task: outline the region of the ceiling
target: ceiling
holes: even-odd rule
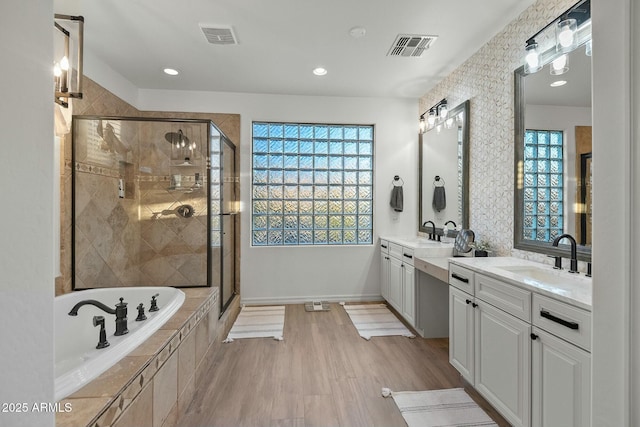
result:
[[[104,62],[138,88],[326,96],[381,97],[417,98],[423,95],[468,58],[531,4],[534,0],[401,0],[188,0],[54,0],[55,13],[85,16],[85,50]],[[439,36],[434,44],[420,57],[393,57],[385,56],[399,33]],[[206,41],[199,24],[231,26],[238,41],[238,45],[213,45]],[[355,38],[348,32],[354,27],[362,27],[367,31],[363,37]],[[319,78],[311,73],[318,65],[327,68],[328,74]],[[166,76],[162,71],[166,66],[181,71],[178,76]]]

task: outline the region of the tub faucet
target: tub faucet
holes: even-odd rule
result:
[[[559,242],[566,237],[570,241],[571,249],[571,253],[570,268],[569,273],[578,273],[577,262],[577,255],[576,242],[574,238],[569,234],[565,233],[555,238],[551,246],[558,247]]]
[[[426,227],[428,223],[432,225],[432,232],[427,234],[429,234],[429,240],[435,240],[435,236],[436,230],[435,223],[432,221],[430,220],[423,223],[423,227]]]
[[[127,326],[127,303],[123,302],[124,298],[120,297],[120,303],[116,304],[115,309],[113,309],[98,301],[93,299],[81,301],[74,306],[68,314],[71,316],[77,316],[79,308],[85,305],[92,305],[99,308],[109,314],[115,314],[116,318],[116,330],[114,335],[118,336],[126,334],[129,332]]]

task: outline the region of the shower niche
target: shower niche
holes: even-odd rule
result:
[[[73,289],[132,286],[219,287],[223,309],[230,302],[236,292],[235,242],[237,178],[235,168],[235,146],[211,121],[84,116],[74,116],[72,147],[72,212],[72,281]]]

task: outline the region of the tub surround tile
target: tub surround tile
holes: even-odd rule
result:
[[[161,329],[156,331],[153,335],[129,354],[129,356],[153,356],[158,353],[158,349],[163,347],[169,343],[176,333],[176,330],[167,330]]]
[[[179,363],[178,368],[178,391],[179,395],[183,394],[187,385],[191,382],[195,373],[196,362],[195,345],[196,334],[194,332],[183,338],[182,344],[178,350]]]
[[[109,397],[104,398],[89,398],[67,399],[62,400],[61,403],[62,407],[68,403],[72,405],[72,410],[69,412],[61,412],[56,414],[56,427],[86,427],[100,410],[111,401]]]
[[[145,356],[126,356],[112,367],[97,378],[70,396],[70,398],[104,397],[115,396],[122,390],[129,381],[139,373],[148,362],[149,358]]]
[[[157,373],[154,378],[153,383],[153,405],[154,409],[153,422],[154,427],[158,427],[163,426],[173,408],[176,404],[178,396],[178,354],[174,353]]]
[[[124,410],[121,416],[113,425],[113,427],[153,427],[153,385],[147,385],[141,392],[136,400],[128,407]]]

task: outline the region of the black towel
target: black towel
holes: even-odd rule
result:
[[[394,186],[391,195],[390,206],[397,212],[402,212],[403,210],[403,190],[402,186]]]
[[[446,208],[446,195],[444,186],[435,186],[434,189],[432,206],[435,211],[440,212]]]

